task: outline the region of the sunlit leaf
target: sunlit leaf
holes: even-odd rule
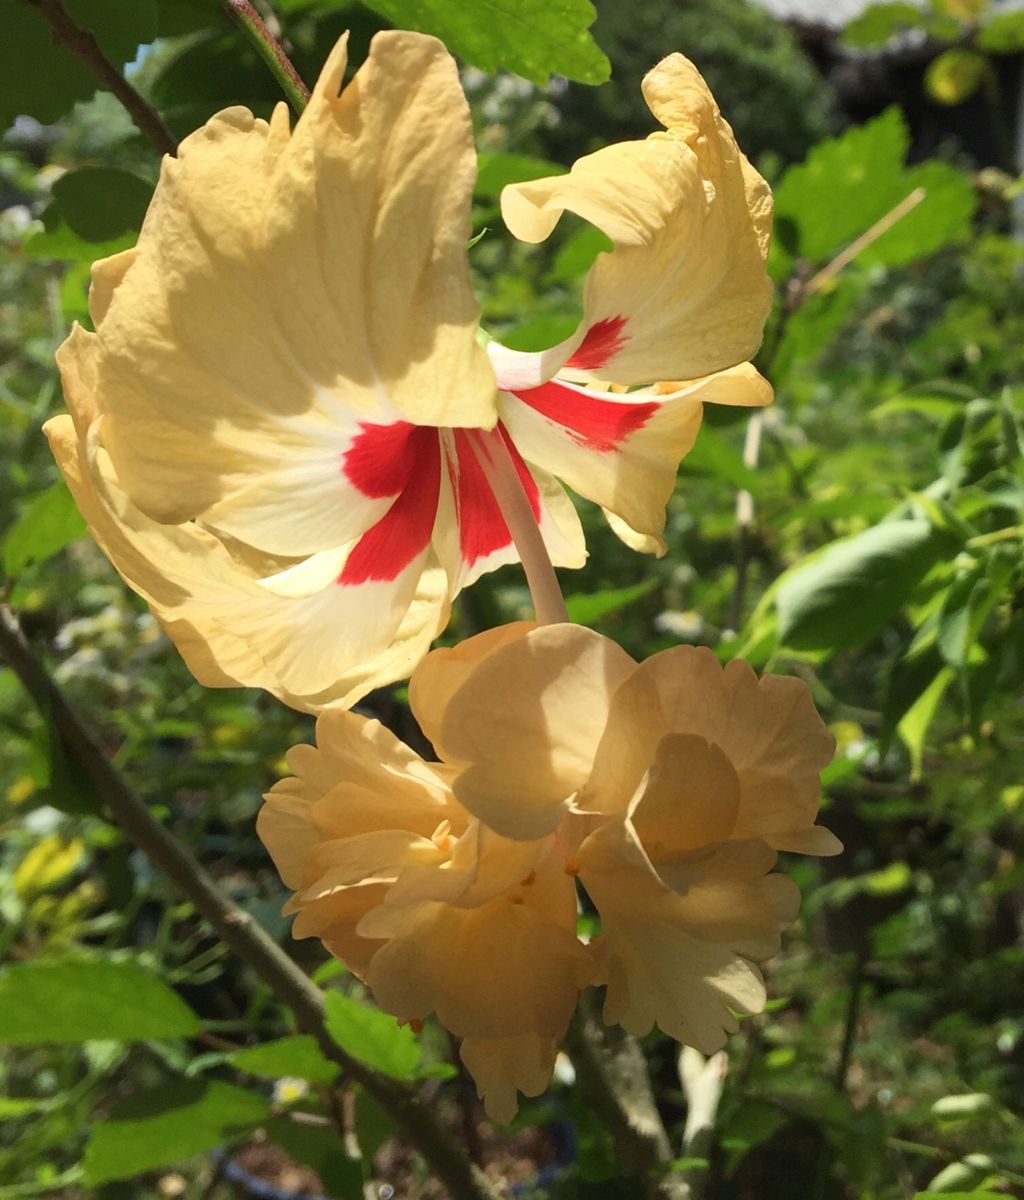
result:
[[[34,496],[25,506],[3,540],[3,562],[5,574],[15,576],[31,563],[44,562],[85,532],[85,524],[65,483],[61,480]]]
[[[325,994],[325,1024],[332,1038],[345,1052],[362,1063],[396,1079],[407,1080],[414,1076],[420,1059],[420,1047],[412,1030],[406,1026],[399,1026],[394,1017],[353,999],[336,990]]]
[[[938,102],[947,105],[961,104],[978,90],[990,69],[987,58],[975,51],[958,46],[945,51],[930,63],[925,73],[925,86],[929,95]]]
[[[458,0],[366,0],[368,6],[400,27],[438,36],[452,52],[483,71],[493,72],[501,68],[521,75],[537,84],[545,85],[553,72],[583,83],[597,84],[609,79],[610,65],[588,31],[597,14],[589,0]]]
[[[604,617],[620,610],[647,595],[658,586],[658,580],[650,579],[637,584],[619,588],[607,589],[592,593],[582,593],[565,597],[570,621],[580,624],[592,625]]]
[[[131,1177],[157,1167],[168,1166],[181,1159],[213,1149],[235,1135],[262,1122],[267,1113],[267,1103],[257,1095],[220,1081],[177,1080],[125,1098],[102,1122],[92,1127],[84,1159],[84,1182],[92,1186]]]
[[[834,542],[782,576],[776,594],[780,641],[794,649],[834,651],[866,642],[900,611],[927,570],[950,550],[950,539],[925,519],[885,521],[858,534]]]
[[[157,977],[131,961],[57,959],[19,963],[7,967],[0,976],[0,1045],[32,1045],[52,1043],[73,1043],[99,1039],[126,1041],[194,1035],[201,1028],[197,1017],[185,1003]]]
[[[899,32],[918,27],[922,18],[922,11],[913,4],[902,2],[873,4],[843,29],[843,42],[850,46],[859,49],[879,47]]]
[[[322,1054],[314,1038],[308,1035],[294,1035],[253,1047],[244,1048],[229,1055],[229,1060],[236,1068],[254,1074],[277,1078],[293,1077],[317,1084],[331,1084],[338,1078],[339,1068]]]

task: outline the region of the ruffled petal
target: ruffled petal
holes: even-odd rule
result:
[[[598,257],[585,283],[583,321],[575,336],[562,346],[563,363],[583,377],[630,385],[662,379],[694,379],[742,362],[757,350],[771,303],[771,287],[765,268],[771,217],[770,189],[740,151],[698,69],[679,53],[662,60],[643,80],[644,95],[654,115],[668,129],[643,141],[615,144],[576,161],[569,174],[512,185],[501,193],[503,218],[514,235],[531,243],[547,238],[564,210],[574,212],[607,233],[615,249]]]
[[[263,687],[296,707],[314,710],[331,701],[350,705],[372,689],[408,674],[447,621],[449,601],[446,574],[432,562],[428,545],[390,580],[360,577],[352,584],[343,579],[349,555],[358,553],[360,544],[309,563],[298,578],[287,570],[262,578],[254,563],[194,523],[175,526],[160,524],[145,516],[125,495],[93,430],[83,446],[69,417],[58,417],[45,426],[54,453],[92,533],[127,583],[146,599],[198,679],[209,686],[243,685]]]
[[[766,923],[777,938],[777,916],[764,902],[773,897],[774,885],[769,885],[767,896],[756,884],[727,879],[716,886],[713,863],[707,863],[704,883],[679,896],[659,880],[627,822],[615,822],[596,831],[580,850],[580,878],[601,915],[602,937],[593,946],[607,990],[604,1013],[607,1022],[620,1024],[638,1036],[648,1033],[655,1023],[667,1034],[708,1054],[723,1046],[726,1034],[738,1028],[734,1012],[756,1013],[764,1006],[765,992],[761,974],[746,956],[753,949],[764,951]]]
[[[464,1039],[460,1048],[460,1056],[475,1082],[486,1113],[492,1121],[502,1124],[510,1123],[518,1109],[518,1091],[531,1098],[541,1095],[549,1084],[557,1054],[557,1040],[531,1034],[511,1038],[489,1039],[474,1037]]]
[[[415,905],[403,927],[374,956],[367,979],[379,1004],[402,1021],[424,1018],[434,1011],[443,1025],[457,1035],[489,1039],[532,1035],[559,1039],[565,1030],[582,986],[589,980],[592,965],[575,935],[576,899],[571,880],[564,873],[561,860],[551,846],[546,859],[520,885],[474,907],[458,907],[439,901]]]
[[[362,487],[345,468],[366,427],[402,423],[491,427],[495,419],[493,372],[475,337],[478,320],[466,253],[475,162],[471,123],[454,62],[439,41],[413,33],[385,32],[374,38],[368,58],[344,91],[345,43],[336,46],[293,133],[282,105],[268,124],[240,107],[221,112],[183,142],[176,159],[167,159],[134,256],[100,267],[97,274],[96,394],[106,418],[104,438],[123,487],[143,512],[165,523],[199,518],[271,553],[302,554],[345,543],[370,527],[388,505],[380,489]]]
[[[640,392],[626,394],[599,391],[556,380],[528,390],[499,395],[500,417],[524,457],[556,475],[580,495],[595,502],[621,519],[635,534],[648,539],[662,554],[666,505],[675,488],[679,463],[694,446],[706,402],[756,406],[771,403],[772,388],[749,363],[683,386],[662,385],[656,393]]]
[[[740,782],[741,798],[734,837],[761,837],[781,849],[802,848],[798,832],[811,830],[819,806],[821,770],[833,759],[835,741],[819,717],[806,684],[794,678],[768,675],[759,678],[747,663],[734,659],[724,669],[711,651],[705,648],[677,647],[650,658],[638,668],[638,678],[649,678],[658,691],[662,729],[696,734],[719,746],[735,769]],[[837,853],[838,842],[814,834],[814,841],[804,840],[803,845],[816,844]]]
[[[463,768],[452,784],[456,797],[472,814],[505,837],[528,840],[545,836],[557,827],[574,793],[585,783],[592,770],[594,753],[603,733],[612,694],[636,665],[618,645],[585,628],[565,624],[538,627],[489,650],[467,674],[462,663],[443,658],[426,660],[413,683],[413,694],[420,703],[430,692],[424,680],[454,668],[460,679],[455,689],[441,685],[446,702],[443,714],[428,720],[437,752],[449,763]]]

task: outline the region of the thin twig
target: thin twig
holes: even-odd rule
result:
[[[322,993],[255,920],[230,900],[190,854],[156,819],[114,766],[33,652],[9,607],[0,604],[0,653],[59,735],[70,758],[89,779],[126,835],[196,908],[226,943],[270,989],[276,998],[293,1013],[298,1028],[314,1037],[324,1054],[337,1063],[390,1114],[448,1190],[453,1200],[495,1200],[495,1193],[479,1171],[474,1169],[432,1111],[413,1090],[382,1076],[345,1054],[334,1042],[324,1025]]]
[[[177,142],[159,114],[124,77],[103,51],[93,34],[76,23],[67,12],[60,0],[26,0],[27,4],[36,9],[50,25],[55,41],[81,60],[97,78],[102,86],[113,94],[126,110],[137,128],[153,145],[160,154],[176,155]]]
[[[295,111],[300,114],[308,103],[310,92],[281,45],[249,0],[223,0],[227,12],[237,23],[249,39],[254,48],[272,72]]]
[[[905,198],[836,256],[803,286],[803,295],[809,295],[820,289],[827,282],[926,198],[927,193],[925,188],[919,186],[909,193]]]

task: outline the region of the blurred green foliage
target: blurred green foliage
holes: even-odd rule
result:
[[[779,297],[759,363],[778,391],[752,438],[743,411],[711,411],[670,506],[666,558],[626,554],[597,513],[582,505],[591,561],[563,578],[571,611],[642,655],[685,640],[805,678],[840,744],[825,780],[826,821],[848,844],[841,859],[790,866],[806,897],[802,916],[769,974],[773,1001],[731,1041],[731,1066],[708,1159],[694,1165],[706,1200],[892,1200],[922,1194],[1024,1196],[1024,963],[1024,245],[1010,235],[1011,188],[954,162],[907,163],[908,129],[897,109],[838,136],[835,101],[788,34],[742,0],[623,4],[600,3],[596,39],[613,63],[613,83],[595,92],[466,72],[482,159],[471,254],[488,330],[525,349],[555,343],[576,324],[581,278],[603,242],[569,220],[546,248],[520,246],[502,232],[496,197],[503,183],[543,173],[604,141],[650,131],[638,79],[662,53],[679,48],[700,64],[748,151],[775,163],[778,224],[771,265]],[[252,829],[261,793],[284,772],[283,749],[311,736],[311,721],[256,693],[203,691],[83,531],[38,430],[62,404],[51,357],[72,319],[84,320],[89,264],[131,243],[159,164],[115,102],[58,46],[23,0],[0,0],[0,125],[22,112],[48,125],[19,124],[0,150],[0,543],[4,596],[117,762],[177,838],[190,845],[226,891],[328,987],[330,1027],[341,1045],[399,1078],[416,1080],[494,1172],[527,1174],[549,1153],[529,1142],[567,1119],[575,1123],[577,1155],[550,1195],[626,1198],[606,1131],[564,1081],[521,1114],[510,1134],[486,1129],[444,1031],[398,1029],[313,942],[288,942],[281,885]],[[279,1184],[285,1163],[307,1187],[341,1198],[361,1196],[364,1178],[388,1182],[405,1198],[436,1195],[382,1112],[356,1089],[349,1119],[363,1162],[336,1153],[331,1065],[102,814],[102,804],[8,670],[0,670],[0,949],[8,964],[0,976],[0,1196],[229,1196],[220,1149],[253,1166],[261,1146],[263,1179]],[[266,112],[279,98],[273,80],[217,6],[195,0],[67,0],[112,56],[182,135],[227,102]],[[925,13],[900,4],[874,6],[846,32],[851,44],[871,47],[920,22],[984,58],[1021,49],[1019,17],[948,0]],[[288,0],[276,5],[299,68],[310,79],[332,40],[350,24],[357,63],[379,17],[336,0]],[[521,575],[505,568],[462,597],[450,640],[529,609]],[[672,1137],[685,1119],[672,1045],[655,1033],[644,1045]],[[407,737],[416,736],[399,690],[372,696],[369,707]],[[840,265],[832,261],[921,187],[924,198]],[[537,82],[551,69],[574,74],[556,39],[525,68]],[[586,60],[586,4],[545,7],[569,21]],[[419,5],[424,28],[436,9],[457,25],[470,5]],[[470,61],[488,70],[498,59],[466,47]],[[754,515],[737,525],[737,492]]]

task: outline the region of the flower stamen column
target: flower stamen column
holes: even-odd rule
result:
[[[492,491],[520,557],[534,605],[537,622],[544,624],[564,623],[569,620],[563,596],[538,524],[500,431],[471,431],[468,440]]]

